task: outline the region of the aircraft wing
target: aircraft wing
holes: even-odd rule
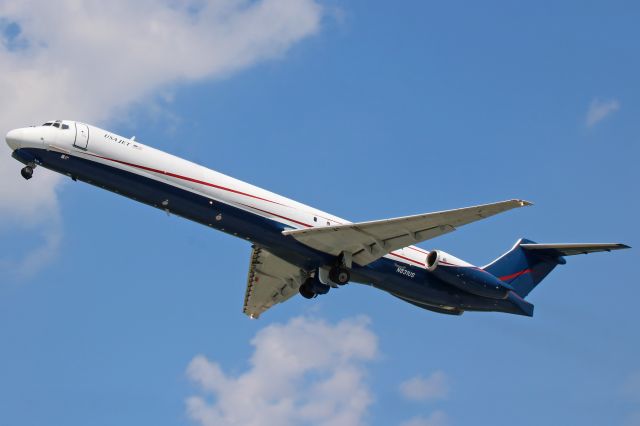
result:
[[[615,243],[595,243],[545,244],[530,243],[532,244],[520,244],[520,247],[526,250],[531,250],[543,255],[564,256],[568,256],[582,254],[586,254],[595,252],[608,251],[631,248],[625,244]]]
[[[254,246],[251,257],[244,303],[243,312],[252,318],[256,319],[265,311],[274,305],[285,301],[297,294],[299,288],[305,277],[304,271],[280,258],[265,249]]]
[[[500,202],[458,209],[383,220],[324,227],[283,231],[283,235],[288,235],[308,246],[323,252],[337,256],[344,252],[351,254],[353,262],[362,266],[368,264],[381,257],[395,250],[433,238],[452,231],[463,225],[477,221],[511,209],[531,205],[529,201],[519,200],[508,200]]]

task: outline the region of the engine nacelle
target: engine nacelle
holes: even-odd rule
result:
[[[466,292],[480,296],[496,299],[505,299],[512,288],[507,284],[488,272],[440,250],[432,250],[427,256],[426,265],[428,270],[434,275],[446,283]]]

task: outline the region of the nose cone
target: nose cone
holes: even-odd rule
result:
[[[19,149],[24,138],[23,132],[24,133],[23,129],[15,129],[8,132],[5,138],[6,142],[12,150]]]

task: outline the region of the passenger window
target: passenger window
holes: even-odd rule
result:
[[[69,129],[69,126],[66,124],[62,124],[61,127],[63,129]]]
[[[60,123],[54,123],[53,126],[57,128],[61,127],[60,126]]]
[[[44,126],[50,126],[53,124],[49,122],[44,124],[42,125]]]

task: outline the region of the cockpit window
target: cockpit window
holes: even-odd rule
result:
[[[64,130],[69,129],[69,125],[67,124],[62,123],[62,120],[55,120],[57,121],[52,121],[42,124],[42,126],[51,126],[62,129]]]

